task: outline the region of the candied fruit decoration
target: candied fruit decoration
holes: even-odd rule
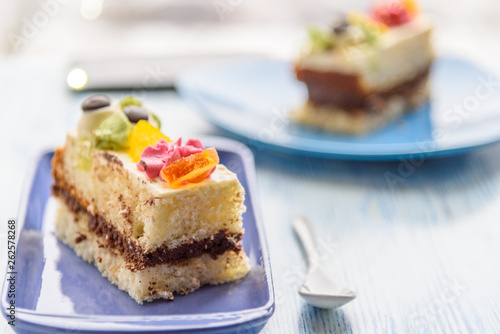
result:
[[[121,113],[114,113],[103,121],[94,132],[96,148],[108,150],[115,150],[126,149],[128,146],[128,139],[132,129],[132,126],[125,114]]]
[[[364,37],[364,42],[370,45],[375,45],[378,41],[379,37],[388,30],[387,26],[360,12],[353,11],[347,14],[347,21],[351,24],[357,26],[361,31]]]
[[[197,183],[201,182],[210,176],[219,162],[219,157],[215,148],[208,148],[203,151],[178,160],[163,168],[160,173],[162,178],[174,189],[178,188],[189,183]]]
[[[132,96],[128,95],[130,96],[127,96],[120,101],[120,108],[123,109],[126,107],[131,106],[135,106],[142,107],[142,102],[138,99],[136,97]]]
[[[335,39],[335,34],[328,30],[315,27],[311,27],[308,29],[308,33],[311,46],[312,52],[317,52],[317,53],[325,51],[333,48]]]
[[[139,120],[132,130],[128,139],[128,148],[127,153],[130,155],[134,162],[137,162],[140,158],[142,153],[146,147],[150,145],[153,146],[161,139],[163,139],[168,142],[171,140],[158,129],[145,120]]]
[[[388,3],[377,4],[372,8],[370,12],[370,16],[376,21],[380,22],[390,27],[402,25],[411,21],[413,16],[409,11],[409,6],[406,6],[403,2],[399,1],[392,1]]]
[[[402,3],[403,5],[406,9],[412,19],[419,15],[420,13],[420,7],[417,1],[413,0],[402,0]]]

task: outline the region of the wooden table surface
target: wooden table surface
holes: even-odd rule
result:
[[[279,154],[263,150],[256,150],[258,194],[270,252],[276,299],[276,311],[263,332],[268,333],[499,333],[500,327],[500,144],[462,156],[413,164],[406,162],[352,162],[313,159]],[[28,60],[7,57],[0,62],[1,121],[0,142],[0,183],[1,269],[5,266],[6,220],[17,215],[22,183],[31,157],[44,147],[63,142],[66,130],[74,126],[79,116],[79,104],[88,93],[71,93],[64,86],[65,67],[56,61]],[[332,276],[356,292],[358,298],[339,310],[321,310],[305,305],[296,292],[305,274],[306,260],[291,226],[292,217],[299,214],[307,216],[312,223],[322,258]],[[171,91],[147,91],[143,101],[163,119],[163,131],[172,136],[217,134],[216,130],[199,116],[193,108]],[[393,186],[385,179],[386,171],[402,176],[402,181]],[[0,331],[8,333],[11,329],[2,317]],[[122,97],[129,92],[113,92],[112,97]]]

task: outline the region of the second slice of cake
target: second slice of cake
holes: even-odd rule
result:
[[[425,102],[429,95],[428,78],[434,54],[430,39],[432,28],[430,20],[420,13],[416,1],[404,0],[384,3],[375,5],[368,14],[350,13],[330,30],[314,28],[310,32],[310,46],[297,61],[295,68],[297,78],[306,84],[309,94],[308,101],[292,114],[292,118],[298,123],[326,131],[353,134],[367,133],[384,125]]]

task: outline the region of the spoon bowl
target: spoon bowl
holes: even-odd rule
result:
[[[304,217],[296,217],[293,221],[293,226],[302,243],[307,255],[309,259],[309,269],[306,278],[304,282],[298,291],[300,296],[309,304],[319,308],[324,308],[328,309],[340,307],[356,298],[356,296],[354,292],[332,280],[324,270],[317,250],[309,223]]]

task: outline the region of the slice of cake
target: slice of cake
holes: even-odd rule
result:
[[[301,124],[330,132],[337,132],[351,134],[363,134],[382,126],[420,105],[428,99],[428,78],[434,54],[430,39],[432,27],[428,18],[421,14],[416,3],[412,0],[403,0],[374,5],[369,14],[349,13],[330,29],[310,28],[310,44],[307,49],[296,62],[295,71],[298,79],[306,84],[309,94],[308,101],[300,108],[292,113],[292,119]]]
[[[52,162],[54,182],[53,193],[60,205],[55,225],[58,238],[75,250],[76,254],[98,268],[102,275],[126,292],[139,303],[161,298],[172,300],[175,294],[187,294],[206,284],[219,284],[242,278],[249,270],[249,261],[242,248],[242,214],[245,210],[244,191],[235,174],[219,163],[217,152],[214,148],[204,148],[200,141],[191,139],[184,144],[179,140],[173,142],[159,130],[159,119],[143,107],[137,99],[127,97],[119,103],[110,101],[106,96],[96,94],[82,104],[83,113],[77,129],[69,132],[64,147],[57,148]]]

